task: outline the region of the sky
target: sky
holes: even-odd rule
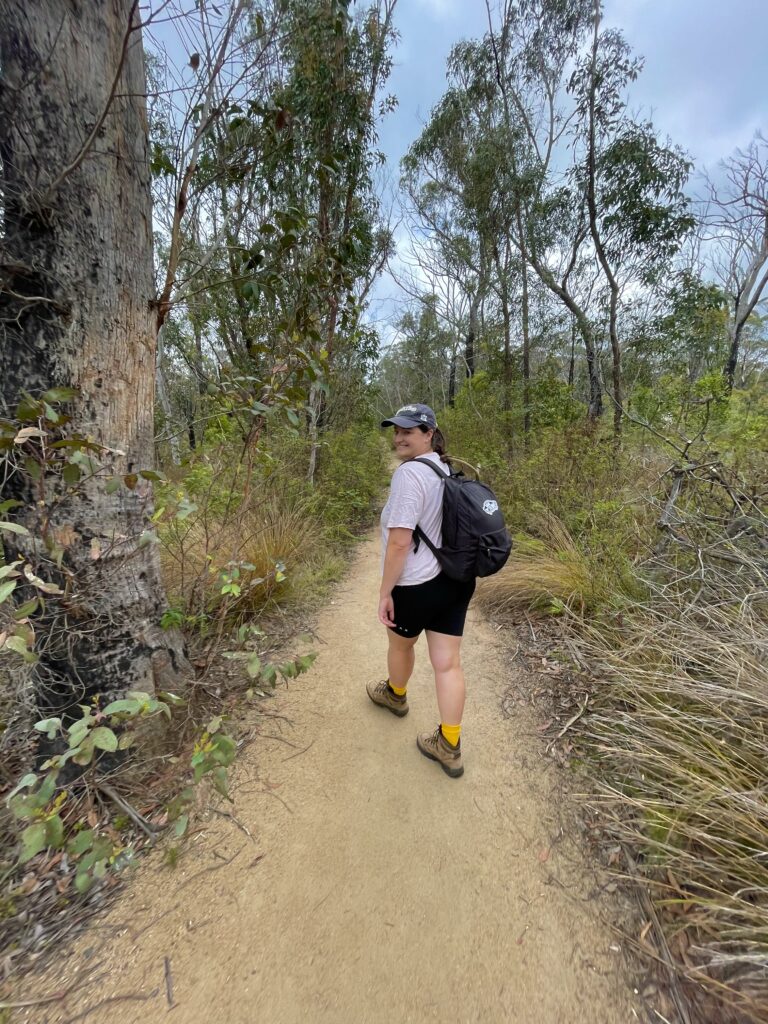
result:
[[[759,127],[768,133],[768,0],[605,0],[605,24],[621,28],[634,52],[645,57],[645,70],[630,90],[630,109],[653,114],[654,124],[693,156],[697,165],[712,164],[749,141]],[[485,0],[398,0],[394,19],[401,38],[394,52],[394,66],[388,87],[399,99],[398,109],[381,125],[381,146],[395,165],[416,136],[445,89],[445,61],[455,41],[482,36],[487,26]]]
[[[658,131],[683,148],[695,162],[694,176],[706,167],[717,177],[717,163],[736,149],[747,145],[758,130],[768,135],[768,0],[604,0],[604,26],[621,28],[634,53],[645,58],[645,68],[628,93],[631,113],[652,119]],[[388,157],[389,174],[397,181],[399,161],[421,130],[446,87],[446,60],[452,46],[461,39],[481,37],[488,27],[485,0],[398,0],[394,21],[401,37],[393,53],[393,69],[386,89],[398,97],[398,108],[380,124],[379,145]],[[377,282],[371,314],[386,342],[393,338],[392,320],[402,313],[408,299],[387,274]]]

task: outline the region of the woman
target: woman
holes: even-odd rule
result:
[[[401,717],[408,713],[407,684],[414,667],[414,647],[421,632],[425,630],[430,659],[434,672],[440,723],[434,733],[418,734],[417,745],[422,754],[438,763],[451,778],[463,775],[460,735],[465,698],[465,683],[460,658],[460,646],[468,607],[476,582],[457,582],[446,576],[426,543],[414,544],[413,532],[417,524],[437,548],[441,545],[443,483],[431,467],[412,461],[424,457],[449,473],[443,439],[431,407],[415,403],[399,409],[394,416],[382,422],[382,427],[394,426],[394,451],[402,463],[393,473],[390,495],[381,517],[383,554],[382,580],[378,613],[380,622],[388,629],[388,680],[367,685],[368,696],[376,704]]]

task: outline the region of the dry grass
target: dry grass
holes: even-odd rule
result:
[[[292,572],[310,556],[319,528],[306,500],[273,493],[262,497],[226,516],[219,516],[203,511],[182,521],[171,519],[161,532],[161,556],[165,582],[171,605],[183,609],[187,616],[209,617],[225,615],[230,619],[256,614],[282,588],[289,586]],[[240,594],[222,594],[222,588],[232,575]]]
[[[595,569],[593,562],[579,546],[559,518],[552,512],[542,507],[535,513],[537,538],[525,536],[515,538],[515,545],[506,566],[496,575],[478,582],[478,600],[483,606],[495,612],[534,609],[558,611],[565,607],[582,611],[600,604],[606,596],[604,578]]]
[[[592,712],[581,719],[579,729],[599,767],[600,805],[650,891],[679,974],[718,1000],[717,1021],[768,1021],[768,627],[768,521],[751,500],[748,508],[736,501],[732,487],[719,507],[709,477],[706,491],[692,487],[687,502],[683,491],[674,510],[673,528],[641,570],[648,599],[607,621],[587,624],[573,615],[574,641],[598,678]],[[748,512],[748,525],[736,539],[730,522],[741,523]]]

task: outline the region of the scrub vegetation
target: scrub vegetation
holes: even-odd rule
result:
[[[517,542],[507,567],[480,587],[478,599],[493,617],[534,632],[562,664],[558,685],[576,709],[554,737],[606,835],[605,862],[639,897],[641,924],[629,940],[659,967],[681,1020],[762,1021],[768,1017],[768,798],[765,775],[768,620],[768,143],[759,133],[715,167],[702,168],[630,104],[643,61],[602,17],[599,0],[529,0],[486,4],[487,24],[450,51],[445,91],[403,158],[395,206],[384,201],[378,128],[397,103],[386,88],[397,41],[397,0],[238,0],[193,5],[85,0],[66,14],[12,0],[0,30],[0,266],[0,450],[3,490],[0,500],[0,867],[4,973],[56,942],[87,900],[96,905],[141,845],[167,833],[172,865],[210,789],[224,799],[245,713],[264,707],[272,688],[309,669],[314,654],[305,621],[345,569],[353,543],[374,523],[389,463],[378,421],[412,400],[431,404],[453,453],[493,485]],[[397,289],[398,313],[382,325],[371,298],[379,286]]]

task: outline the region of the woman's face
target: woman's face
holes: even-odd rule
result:
[[[431,451],[431,442],[433,431],[424,432],[419,428],[406,428],[394,426],[394,449],[397,457],[402,461],[422,456]]]

